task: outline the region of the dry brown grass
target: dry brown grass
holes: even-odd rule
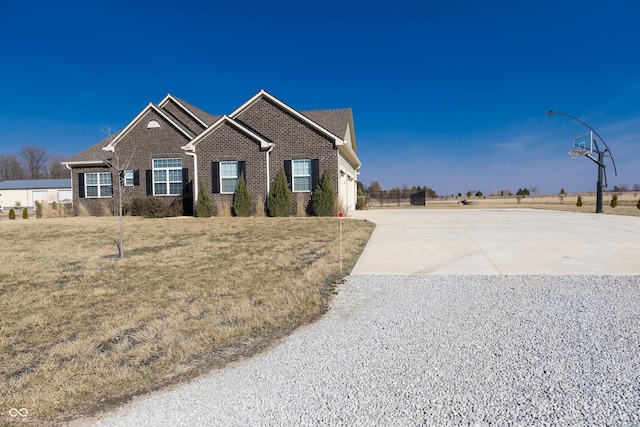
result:
[[[263,198],[261,196],[257,196],[255,199],[255,204],[254,202],[255,207],[254,216],[257,217],[265,217],[266,215],[265,209],[264,202]]]
[[[228,218],[232,217],[232,204],[230,200],[226,199],[216,201],[215,206],[215,212],[214,216],[221,218]]]
[[[596,203],[596,193],[571,193],[562,198],[558,195],[528,196],[519,200],[515,197],[502,197],[470,198],[462,197],[443,200],[428,200],[426,209],[489,209],[524,208],[543,209],[590,213],[595,213]],[[607,192],[603,195],[603,213],[608,214],[634,216],[640,216],[640,210],[636,206],[640,197],[640,192],[611,193]],[[394,204],[386,205],[382,208],[425,208],[411,206],[408,201],[399,205]],[[609,207],[613,193],[618,195],[618,205],[614,208]],[[583,207],[576,206],[578,195],[582,196]],[[378,202],[374,201],[368,207],[375,209],[380,208]],[[469,200],[475,204],[463,205],[457,202],[462,200]]]
[[[16,243],[9,251],[4,251],[0,264],[0,319],[0,424],[11,421],[7,414],[10,407],[29,409],[28,421],[36,426],[102,409],[137,394],[189,378],[260,349],[299,326],[316,318],[325,310],[339,272],[339,221],[334,218],[177,218],[157,219],[125,217],[125,260],[117,259],[118,221],[114,218],[72,218],[2,221],[0,225],[4,241]],[[343,220],[345,275],[350,270],[366,243],[374,226],[366,221]]]
[[[296,203],[295,216],[298,217],[306,217],[307,215],[306,208],[303,197],[299,197],[296,199]]]

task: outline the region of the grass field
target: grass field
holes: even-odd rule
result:
[[[4,246],[0,263],[0,424],[11,423],[10,408],[27,408],[29,424],[41,425],[108,408],[135,395],[187,379],[265,348],[303,323],[309,323],[325,311],[336,282],[340,280],[339,221],[334,218],[174,218],[157,220],[125,217],[125,260],[117,258],[118,218],[66,218],[10,221],[3,217],[0,224]],[[352,268],[374,228],[370,222],[343,219],[344,275]]]
[[[590,213],[595,213],[596,203],[596,193],[578,193],[568,194],[562,198],[558,195],[546,195],[530,196],[522,198],[512,197],[486,197],[482,198],[474,197],[469,198],[463,197],[445,199],[427,200],[426,209],[485,209],[508,208],[523,208],[544,209]],[[608,192],[603,195],[603,214],[640,216],[640,209],[636,208],[640,197],[640,192],[630,192],[618,193],[618,204],[614,209],[610,205],[613,194]],[[385,202],[382,208],[413,208],[407,198],[398,203],[390,202]],[[369,208],[376,209],[381,207],[380,200],[370,200]],[[583,207],[576,206],[579,194],[582,198]],[[468,205],[461,204],[462,199],[473,203]]]

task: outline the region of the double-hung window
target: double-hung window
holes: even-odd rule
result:
[[[112,176],[110,172],[101,172],[99,173],[85,173],[84,179],[85,183],[85,196],[89,198],[112,197]]]
[[[221,193],[226,193],[230,194],[235,192],[238,180],[238,161],[224,161],[220,163],[220,187]]]
[[[306,159],[304,160],[292,160],[292,180],[293,192],[307,192],[311,191],[311,160]]]
[[[132,170],[125,170],[124,173],[124,177],[123,182],[124,186],[134,186],[134,171]]]
[[[167,158],[165,159],[153,159],[153,195],[181,195],[183,187],[182,182],[182,158]]]

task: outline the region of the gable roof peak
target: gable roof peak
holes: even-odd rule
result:
[[[262,89],[229,115],[230,119],[235,119],[243,112],[249,108],[259,100],[265,98],[269,100],[284,110],[295,116],[322,133],[333,139],[336,145],[344,145],[344,140],[339,136],[338,136],[331,131],[315,122],[297,110],[288,105],[263,89]]]
[[[197,114],[200,113],[204,113],[203,111],[168,93],[158,105],[159,108],[164,110],[167,103],[172,102],[189,115],[197,122],[201,125],[206,129],[210,125]]]

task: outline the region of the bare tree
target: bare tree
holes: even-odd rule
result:
[[[530,191],[533,195],[534,196],[533,199],[534,204],[535,202],[535,196],[537,195],[538,191],[538,190],[537,186],[533,186]]]
[[[68,159],[64,156],[60,155],[53,155],[49,156],[48,167],[48,177],[52,179],[66,179],[71,177],[71,171],[66,168],[62,163]]]
[[[371,182],[372,183],[368,186],[367,191],[369,193],[370,193],[378,195],[382,190],[381,186],[378,181],[375,180]]]
[[[119,241],[116,242],[118,249],[120,259],[124,259],[124,250],[123,245],[124,241],[123,228],[123,212],[122,208],[123,204],[123,195],[125,187],[124,184],[124,175],[129,166],[133,157],[134,153],[125,161],[122,161],[118,152],[117,153],[114,146],[112,149],[112,158],[109,166],[115,176],[118,183],[117,187],[118,189],[118,204],[117,208],[119,212]],[[110,144],[113,140],[113,136],[110,127],[106,125],[101,125],[99,129],[107,135]]]
[[[25,179],[25,174],[23,166],[20,160],[16,154],[0,154],[0,181],[11,180],[18,180]]]
[[[45,149],[41,147],[25,146],[20,149],[19,155],[24,160],[30,179],[40,179],[44,177],[46,173],[46,167],[48,159],[48,156]]]
[[[625,183],[621,183],[619,186],[619,191],[624,192],[630,191],[629,190],[629,185]]]

